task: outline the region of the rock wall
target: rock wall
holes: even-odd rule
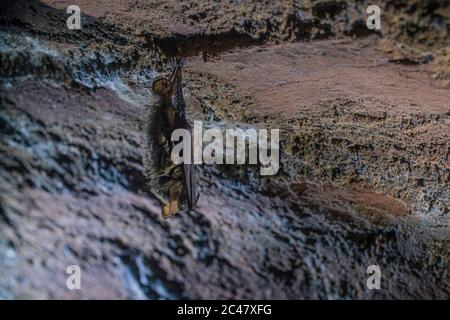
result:
[[[366,31],[364,1],[93,1],[77,1],[82,10],[82,30],[72,32],[65,27],[66,7],[74,1],[2,1],[0,5],[0,125],[0,298],[77,299],[280,298],[295,299],[448,298],[450,294],[449,258],[450,108],[445,59],[448,41],[448,1],[438,1],[426,6],[412,1],[381,3],[388,28],[376,35]],[[142,169],[143,112],[151,96],[149,85],[157,73],[164,72],[170,54],[189,55],[184,83],[190,118],[203,120],[209,125],[244,123],[263,128],[281,129],[281,169],[275,177],[261,177],[253,166],[201,166],[199,174],[200,201],[198,211],[161,220],[160,207],[146,184]],[[82,290],[66,289],[66,267],[78,264],[82,271]],[[382,269],[382,290],[368,290],[366,268],[374,263]]]

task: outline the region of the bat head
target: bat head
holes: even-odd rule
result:
[[[172,86],[170,82],[167,78],[161,76],[154,78],[152,85],[152,89],[153,93],[160,96],[169,94],[171,92]]]

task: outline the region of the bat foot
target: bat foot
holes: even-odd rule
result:
[[[170,209],[170,204],[164,204],[162,210],[162,215],[163,219],[167,219],[171,216]]]
[[[184,58],[179,58],[177,61],[177,63],[179,67],[183,67],[185,64],[187,60],[187,59],[183,57]]]

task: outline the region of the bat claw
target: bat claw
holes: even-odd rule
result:
[[[177,62],[177,63],[179,67],[183,67],[186,63],[187,59],[186,61],[186,58],[182,57],[184,58],[179,58]]]
[[[200,193],[198,193],[194,204],[194,210],[196,208],[198,201],[200,197]]]
[[[178,66],[178,59],[175,57],[169,59],[169,66],[172,72],[175,71],[175,70]]]

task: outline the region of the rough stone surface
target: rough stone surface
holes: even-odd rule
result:
[[[450,298],[450,203],[450,115],[446,47],[448,43],[448,1],[442,1],[426,6],[416,1],[383,3],[387,19],[382,39],[360,28],[365,15],[363,2],[343,1],[195,1],[1,1],[0,21],[0,298],[120,299],[235,298],[315,299]],[[281,169],[275,177],[261,177],[253,166],[202,166],[199,173],[200,198],[198,211],[162,221],[159,205],[146,186],[142,168],[143,110],[150,97],[149,82],[164,69],[169,54],[189,55],[184,86],[191,119],[202,119],[210,125],[243,123],[258,127],[281,129]],[[83,30],[71,32],[65,28],[66,6],[79,3],[83,14]],[[82,268],[82,291],[66,289],[67,266],[76,264]],[[366,268],[375,263],[382,270],[382,290],[368,290]],[[395,18],[408,14],[409,21]]]

